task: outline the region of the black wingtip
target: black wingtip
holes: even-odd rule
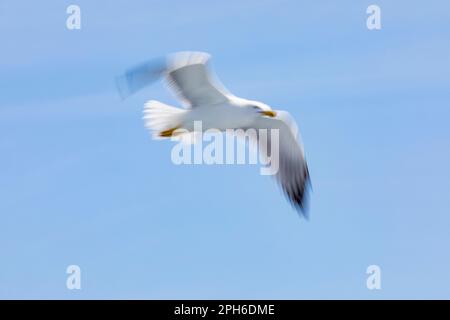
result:
[[[299,217],[303,218],[307,221],[311,220],[310,219],[309,201],[308,196],[309,195],[305,194],[301,202],[297,202],[291,201],[292,206],[294,207],[297,212],[299,216]]]
[[[312,190],[310,177],[307,165],[304,174],[303,179],[304,183],[292,191],[294,192],[287,192],[287,196],[289,200],[292,205],[296,210],[300,217],[306,218],[305,220],[309,221],[309,192],[311,188]]]

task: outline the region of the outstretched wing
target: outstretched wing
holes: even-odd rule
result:
[[[224,103],[228,101],[228,93],[208,68],[208,62],[211,56],[207,53],[195,52],[180,52],[169,56],[167,62],[168,68],[166,74],[166,78],[169,85],[179,97],[182,100],[191,107]]]
[[[168,56],[166,61],[154,60],[135,67],[129,70],[122,76],[117,78],[117,83],[120,95],[124,98],[134,93],[163,76],[165,77],[170,88],[175,92],[179,99],[183,101],[185,105],[192,107],[224,103],[228,101],[230,94],[219,82],[208,67],[208,62],[210,58],[210,54],[199,52],[179,52]]]
[[[264,147],[266,144],[268,149],[273,151],[277,149],[272,144],[278,143],[278,151],[279,149],[278,163],[274,163],[278,159],[274,155],[269,154],[271,162],[270,166],[279,170],[274,174],[277,181],[281,187],[288,199],[295,208],[307,218],[308,212],[308,190],[310,186],[310,180],[308,168],[301,142],[297,137],[297,127],[294,121],[287,112],[281,111],[277,111],[277,118],[261,117],[256,120],[253,127],[256,129],[267,129],[267,144],[263,143],[259,144],[260,150],[266,155],[268,154]],[[270,129],[278,129],[279,137],[278,141],[272,141]],[[259,140],[263,137],[257,135]]]

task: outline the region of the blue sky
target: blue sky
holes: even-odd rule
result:
[[[205,298],[281,298],[288,299],[311,298],[450,298],[449,210],[450,186],[450,108],[450,40],[449,4],[444,1],[318,1],[314,3],[303,1],[132,1],[39,1],[35,3],[9,0],[0,2],[0,169],[0,298]],[[137,63],[179,50],[201,50],[213,54],[213,66],[227,88],[238,96],[263,101],[275,108],[289,111],[300,124],[314,189],[311,198],[310,222],[299,218],[270,178],[261,176],[257,166],[174,166],[170,159],[171,142],[152,141],[142,125],[142,106],[148,98],[178,104],[159,82],[123,102],[118,98],[113,78]],[[70,31],[65,28],[66,7],[74,2],[81,7],[82,30]],[[366,7],[372,3],[381,6],[382,30],[370,32],[366,27]],[[382,290],[366,289],[366,267],[374,263],[382,267]],[[81,291],[66,289],[66,266],[73,264],[81,266]]]

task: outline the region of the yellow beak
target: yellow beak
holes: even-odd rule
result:
[[[274,111],[271,110],[267,111],[263,111],[260,113],[266,116],[272,117],[276,117],[277,113]]]

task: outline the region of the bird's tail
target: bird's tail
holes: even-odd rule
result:
[[[167,105],[163,103],[154,100],[150,100],[145,104],[143,113],[145,113],[143,117],[145,124],[146,128],[150,130],[152,133],[153,138],[166,138],[171,137],[174,131],[179,128],[183,120],[186,110]]]

